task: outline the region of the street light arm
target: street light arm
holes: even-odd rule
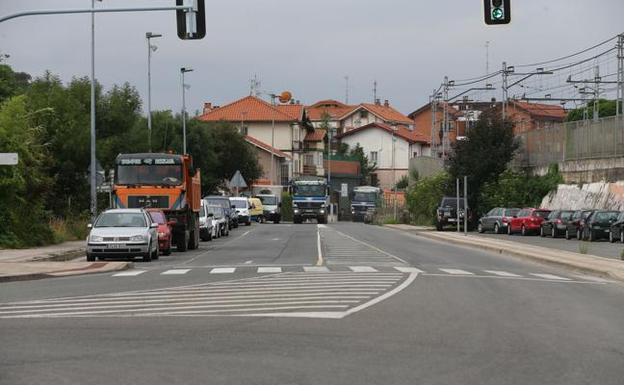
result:
[[[509,89],[514,86],[535,75],[550,75],[554,73],[551,71],[539,71],[541,72],[537,72],[525,74],[515,74],[518,75],[527,75],[525,76],[519,80],[507,86],[507,89]]]
[[[492,87],[474,87],[476,88],[471,88],[467,90],[452,97],[448,98],[448,102],[450,102],[455,99],[469,92],[474,91],[480,91],[482,90],[487,91],[492,90],[496,90],[496,88]]]
[[[181,10],[188,12],[193,11],[193,6],[186,6],[157,7],[147,7],[125,8],[111,8],[95,9],[91,8],[85,9],[80,9],[38,10],[24,11],[0,17],[0,23],[9,20],[25,16],[46,15],[71,14],[90,13],[103,13],[126,12],[160,11]]]

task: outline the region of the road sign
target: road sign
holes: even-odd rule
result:
[[[341,186],[341,197],[345,198],[348,197],[348,184],[346,183],[342,183]]]
[[[230,181],[230,185],[231,187],[240,188],[246,188],[247,184],[242,176],[242,175],[238,169]]]
[[[17,165],[18,163],[18,154],[16,153],[0,153],[0,165]]]

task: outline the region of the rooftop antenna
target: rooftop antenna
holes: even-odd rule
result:
[[[378,81],[374,80],[373,86],[373,103],[375,103],[377,99],[377,82]]]
[[[254,74],[253,78],[251,79],[250,80],[250,96],[252,96],[259,97],[260,93],[261,82],[258,78],[257,74]]]
[[[348,104],[349,102],[349,77],[347,74],[345,77],[344,75],[345,83],[345,104]]]

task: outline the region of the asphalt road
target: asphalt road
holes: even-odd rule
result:
[[[248,384],[621,384],[624,377],[624,287],[620,284],[504,256],[427,240],[404,232],[360,224],[341,223],[324,226],[263,224],[237,230],[229,238],[203,244],[198,251],[173,254],[153,263],[138,263],[126,275],[106,274],[0,284],[0,384],[188,384],[193,383]]]
[[[507,240],[534,245],[574,252],[581,253],[581,247],[587,247],[587,254],[614,259],[621,259],[624,248],[624,244],[617,242],[612,244],[606,239],[591,242],[585,241],[579,241],[574,238],[567,241],[564,237],[554,239],[549,236],[545,237],[541,237],[538,235],[523,236],[519,234],[514,234],[510,236],[506,234],[500,234],[486,233],[480,234],[476,231],[471,233],[472,235],[490,238]]]

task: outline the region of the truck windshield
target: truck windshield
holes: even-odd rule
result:
[[[295,185],[294,190],[295,194],[301,196],[325,196],[325,189],[326,191],[325,185],[313,185],[308,184],[304,185]]]
[[[117,185],[144,185],[171,186],[180,185],[183,181],[181,165],[118,165],[116,171],[115,177]]]
[[[354,194],[353,201],[364,202],[376,202],[377,196],[378,195],[372,192],[355,192]]]
[[[263,204],[264,205],[277,205],[277,197],[273,196],[261,196],[257,198],[259,198]]]

